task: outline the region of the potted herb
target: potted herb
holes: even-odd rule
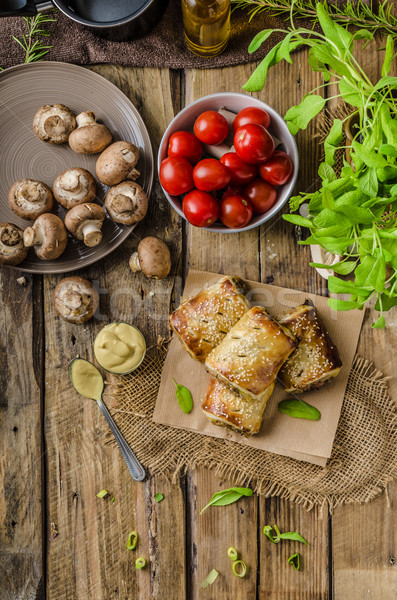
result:
[[[381,329],[386,324],[383,313],[397,304],[397,107],[392,91],[397,88],[397,77],[389,76],[394,50],[393,37],[388,35],[381,79],[375,83],[371,82],[353,55],[353,45],[357,39],[372,40],[373,34],[366,29],[351,33],[332,19],[324,3],[317,2],[316,7],[318,20],[322,30],[318,32],[302,28],[296,28],[291,15],[291,27],[287,30],[278,30],[285,33],[285,38],[272,48],[243,87],[250,92],[262,90],[269,67],[284,59],[292,63],[291,52],[303,44],[309,46],[309,63],[312,69],[323,73],[324,87],[332,85],[332,97],[341,97],[351,108],[354,121],[349,161],[345,159],[340,173],[335,173],[335,153],[343,141],[343,120],[335,119],[324,143],[325,157],[318,170],[321,181],[321,188],[313,193],[303,193],[290,199],[291,212],[296,212],[302,203],[308,203],[308,217],[290,214],[283,217],[286,221],[310,229],[310,238],[298,243],[318,245],[325,250],[343,258],[331,268],[339,275],[353,274],[353,280],[346,280],[333,276],[328,279],[329,290],[337,294],[350,294],[350,300],[330,298],[328,304],[336,310],[348,310],[362,307],[375,298],[375,308],[381,313],[373,326]],[[292,134],[304,128],[323,108],[328,101],[314,90],[303,98],[300,104],[289,109],[284,117]],[[274,31],[264,30],[255,37],[248,49],[253,53]],[[312,267],[329,268],[329,264],[311,263]]]

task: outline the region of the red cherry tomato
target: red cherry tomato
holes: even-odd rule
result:
[[[167,192],[172,195],[179,195],[187,192],[194,187],[193,178],[193,167],[186,159],[174,156],[164,159],[161,164],[159,176],[161,184],[166,191]]]
[[[228,196],[222,199],[220,203],[220,213],[219,217],[223,224],[230,228],[241,228],[248,224],[252,217],[253,210],[249,201],[243,195],[231,195],[233,196]]]
[[[193,174],[193,178],[195,187],[200,190],[209,192],[210,191],[215,191],[227,186],[231,177],[229,171],[222,163],[215,159],[211,158],[202,160],[194,167]]]
[[[203,147],[202,143],[192,133],[185,131],[177,131],[170,136],[168,144],[168,156],[177,156],[182,157],[189,161],[192,164],[197,163],[201,158]]]
[[[258,107],[248,107],[241,110],[237,115],[233,122],[233,128],[235,132],[239,127],[244,125],[253,123],[261,125],[267,129],[270,125],[271,120],[269,114],[265,110]]]
[[[237,186],[230,183],[225,190],[222,195],[222,199],[232,195],[241,195],[243,194],[242,190],[244,189],[240,186]]]
[[[276,151],[268,161],[260,165],[259,172],[260,177],[266,181],[274,185],[284,185],[289,179],[293,170],[293,164],[291,158],[285,153],[281,151]]]
[[[243,162],[239,156],[234,152],[228,152],[221,157],[220,162],[226,166],[230,173],[231,177],[230,182],[234,185],[240,186],[244,185],[254,178],[257,174],[257,166]]]
[[[256,164],[264,162],[270,158],[274,151],[274,142],[272,137],[263,126],[256,124],[247,124],[237,129],[237,130],[234,136],[234,146],[239,157],[245,162],[251,164]]]
[[[247,184],[243,189],[243,195],[248,198],[252,206],[254,213],[259,214],[266,212],[275,204],[277,197],[277,193],[275,188],[267,182],[259,178],[257,178]]]
[[[211,194],[194,189],[184,196],[182,206],[184,214],[189,222],[197,227],[202,227],[209,226],[216,221],[219,216],[219,204]]]
[[[228,134],[229,130],[228,123],[224,116],[215,111],[205,111],[197,118],[194,124],[194,133],[199,140],[206,144],[218,145],[224,141]]]

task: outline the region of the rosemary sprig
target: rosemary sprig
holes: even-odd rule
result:
[[[325,7],[332,18],[337,22],[343,25],[360,27],[369,30],[373,33],[379,31],[384,34],[389,34],[397,41],[397,18],[392,14],[393,2],[390,0],[381,0],[374,9],[372,0],[369,4],[365,3],[361,0],[354,2],[348,0],[342,7],[335,4],[324,3]],[[291,9],[291,0],[231,0],[235,8],[248,9],[250,20],[259,13],[265,12],[272,16],[286,15],[286,19],[290,19]],[[292,10],[293,19],[306,18],[317,24],[316,0],[296,0],[293,5]]]
[[[19,44],[23,49],[25,53],[24,62],[28,63],[42,60],[44,56],[48,53],[53,46],[45,43],[47,38],[50,36],[50,32],[43,28],[44,23],[56,22],[56,19],[47,14],[39,13],[33,17],[23,17],[27,26],[27,32],[20,37],[12,36],[13,40]]]

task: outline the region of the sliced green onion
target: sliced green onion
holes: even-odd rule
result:
[[[241,578],[245,577],[247,571],[247,567],[245,563],[241,560],[237,560],[233,562],[232,568],[233,572],[237,577]]]
[[[115,501],[115,496],[113,496],[110,501],[113,502]]]
[[[237,552],[236,548],[232,547],[229,547],[227,551],[227,554],[230,559],[234,561],[237,560],[238,556],[238,552]]]
[[[99,492],[98,492],[96,496],[99,498],[103,498],[107,496],[110,493],[105,489],[104,489]]]
[[[146,560],[144,557],[140,557],[136,559],[135,564],[136,569],[140,570],[146,566]]]
[[[213,584],[217,577],[218,577],[219,573],[216,569],[212,569],[205,579],[203,580],[201,584],[201,588],[206,589],[209,585]]]
[[[128,537],[127,546],[128,551],[129,550],[134,550],[136,547],[138,540],[138,533],[135,531],[131,531]]]
[[[300,554],[298,553],[296,553],[294,554],[288,558],[288,564],[292,564],[294,568],[294,569],[298,571],[300,568]]]
[[[164,495],[160,493],[156,493],[155,496],[155,500],[158,504],[160,502],[164,499]]]

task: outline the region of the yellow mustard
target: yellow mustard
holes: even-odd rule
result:
[[[96,338],[94,344],[94,351],[96,359],[101,366],[108,371],[119,374],[123,374],[133,371],[142,361],[146,351],[146,345],[144,337],[140,331],[135,327],[126,323],[111,323],[101,329]]]
[[[86,360],[82,359],[76,359],[71,363],[70,370],[70,378],[74,387],[78,393],[87,398],[96,399],[100,399],[102,394],[104,385],[102,375],[94,365]]]

